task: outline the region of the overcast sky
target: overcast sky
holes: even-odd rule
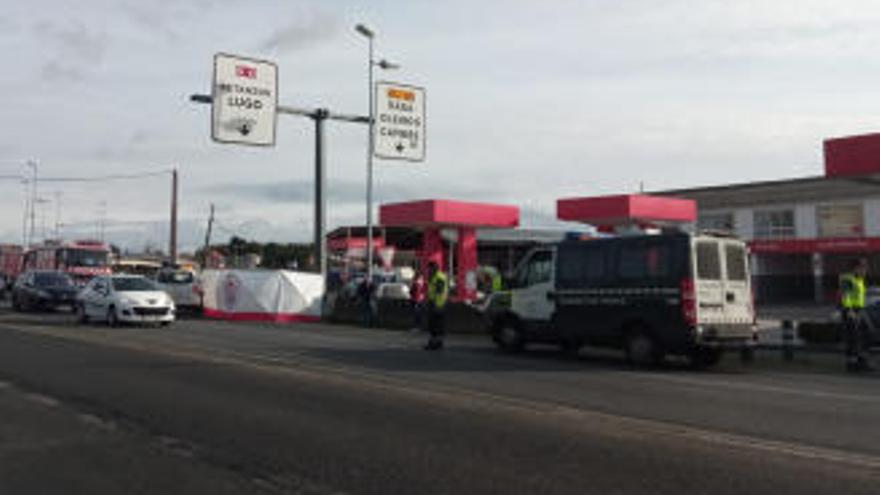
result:
[[[352,113],[366,113],[366,42],[352,28],[361,21],[377,31],[377,53],[404,66],[380,77],[427,87],[428,159],[422,164],[376,161],[377,200],[392,201],[432,197],[505,202],[524,207],[526,223],[539,224],[553,215],[557,197],[633,192],[642,184],[650,190],[821,174],[821,139],[880,129],[880,6],[871,1],[726,0],[382,1],[82,0],[8,0],[0,21],[2,132],[0,136],[0,176],[21,174],[24,159],[38,159],[40,176],[94,176],[180,168],[184,248],[189,248],[201,239],[210,202],[217,204],[221,238],[235,233],[264,240],[307,240],[311,234],[313,136],[311,120],[281,116],[276,147],[263,150],[211,142],[209,107],[187,102],[190,92],[209,92],[213,53],[221,51],[274,60],[279,64],[280,103]],[[106,203],[108,236],[136,248],[166,243],[169,179],[160,177],[100,184],[41,183],[39,196],[52,201],[61,194],[61,220],[69,233],[92,233]],[[364,222],[366,128],[360,124],[328,124],[329,227]],[[21,240],[23,186],[14,180],[0,180],[0,241]],[[38,216],[38,227],[55,224],[56,205],[45,203]]]

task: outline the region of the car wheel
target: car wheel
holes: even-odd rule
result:
[[[85,311],[84,304],[76,304],[74,310],[76,315],[76,319],[78,323],[83,324],[88,323],[88,316]]]
[[[510,319],[505,319],[497,324],[494,333],[494,340],[499,349],[506,352],[518,352],[524,349],[525,344],[525,340],[522,329],[518,322]]]
[[[166,328],[170,326],[172,322],[170,321],[162,321],[161,323],[160,321],[160,326],[164,328]]]
[[[691,352],[690,359],[691,367],[695,369],[705,369],[716,365],[722,359],[723,351],[719,349],[704,347],[698,347]]]
[[[636,328],[626,333],[626,354],[628,362],[635,367],[652,367],[657,365],[663,360],[663,353],[653,336],[645,328]]]
[[[115,307],[111,306],[108,310],[107,317],[107,324],[111,327],[115,327],[119,326],[119,319]]]

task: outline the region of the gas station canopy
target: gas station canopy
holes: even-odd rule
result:
[[[647,224],[660,223],[686,223],[696,221],[696,204],[693,200],[637,194],[635,195],[622,195],[558,199],[557,204],[557,216],[560,220],[581,222],[596,225]]]
[[[434,199],[388,204],[380,206],[380,223],[384,226],[431,227],[441,227],[445,226],[454,227],[481,227],[512,228],[519,225],[519,209],[513,206],[484,203]]]

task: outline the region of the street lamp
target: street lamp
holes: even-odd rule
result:
[[[362,24],[356,24],[355,29],[358,33],[367,38],[368,42],[368,92],[369,112],[367,159],[366,213],[367,231],[367,280],[372,284],[373,266],[373,220],[372,216],[373,202],[373,139],[375,119],[374,114],[373,73],[373,68],[377,66],[384,70],[396,69],[400,66],[384,59],[378,61],[374,60],[373,43],[375,33],[369,28]]]

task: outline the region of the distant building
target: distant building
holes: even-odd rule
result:
[[[665,191],[653,193],[692,199],[698,203],[698,218],[696,228],[730,232],[749,242],[752,259],[756,300],[761,303],[835,302],[837,279],[849,260],[859,257],[869,258],[873,280],[880,281],[880,133],[827,140],[824,144],[825,175],[773,181],[749,182],[708,187]]]

